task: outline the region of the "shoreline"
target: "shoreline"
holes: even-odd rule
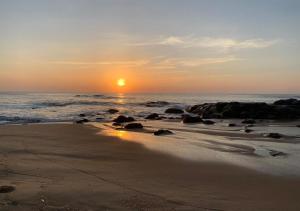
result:
[[[300,206],[297,199],[300,192],[300,178],[268,175],[248,169],[223,163],[205,162],[195,162],[148,149],[140,144],[126,141],[115,137],[110,137],[98,134],[99,130],[87,125],[65,124],[34,124],[32,125],[10,125],[0,126],[1,172],[1,185],[12,185],[17,189],[11,193],[1,194],[0,206],[5,210],[102,210],[175,210],[179,209],[188,210],[282,210],[299,210]]]

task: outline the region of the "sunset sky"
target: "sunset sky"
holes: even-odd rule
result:
[[[11,91],[116,92],[121,89],[125,92],[177,92],[276,93],[300,93],[300,1],[276,0],[148,0],[0,0],[0,91]],[[126,80],[126,86],[118,87],[116,81],[121,78]]]

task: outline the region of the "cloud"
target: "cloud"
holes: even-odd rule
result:
[[[168,36],[170,37],[165,37],[149,42],[133,43],[130,45],[139,46],[176,46],[186,48],[207,48],[226,49],[224,50],[233,49],[254,49],[271,47],[279,42],[279,40],[267,40],[259,38],[255,39],[239,40],[228,38],[201,37],[185,36],[186,37],[174,36]]]
[[[104,65],[109,65],[126,66],[141,66],[145,65],[149,63],[149,60],[124,60],[120,61],[97,61],[93,62],[77,61],[50,61],[47,63],[62,65],[78,65],[87,66]]]

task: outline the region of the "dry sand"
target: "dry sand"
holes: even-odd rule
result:
[[[41,125],[0,126],[0,185],[10,185],[16,187],[15,191],[8,193],[0,193],[0,210],[156,210],[300,210],[300,178],[291,178],[266,175],[247,169],[221,163],[193,162],[181,159],[151,151],[136,143],[123,141],[117,138],[103,136],[96,134],[98,130],[90,126],[83,125],[63,124]]]

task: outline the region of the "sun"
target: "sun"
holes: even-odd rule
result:
[[[117,80],[117,84],[119,87],[123,87],[127,84],[126,83],[125,79],[121,78]]]

